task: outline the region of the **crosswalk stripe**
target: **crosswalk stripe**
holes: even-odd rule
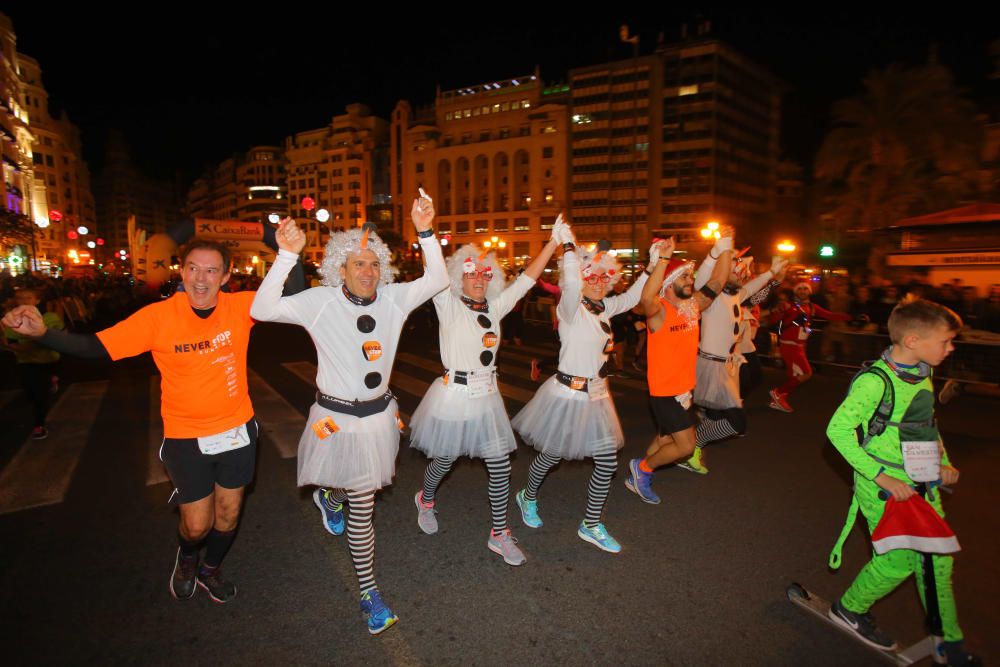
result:
[[[291,362],[283,363],[282,366],[311,386],[315,386],[315,381],[317,372],[317,368],[315,362]],[[397,384],[396,378],[401,375],[397,372],[393,374],[389,385],[395,385],[407,393],[413,394],[414,396],[421,397],[426,390],[427,383],[421,387],[416,380],[411,381],[408,377],[402,381],[407,385]],[[410,414],[400,410],[400,417],[407,425],[410,420]]]
[[[148,431],[149,435],[147,451],[147,468],[146,485],[150,486],[166,482],[169,478],[160,457],[160,449],[163,442],[163,431],[162,418],[160,410],[161,404],[160,375],[155,375],[150,378],[149,405],[149,420]]]
[[[44,441],[27,440],[0,475],[0,514],[8,513],[62,502],[69,487],[71,479],[87,441],[88,433],[92,427],[109,385],[107,381],[71,384],[52,408],[47,419],[49,437]]]
[[[436,373],[441,375],[442,369],[440,362],[432,362],[424,358],[409,353],[399,352],[397,358],[407,363]],[[534,392],[512,385],[498,381],[498,385],[503,396],[525,403],[532,399]]]
[[[256,417],[261,430],[261,436],[273,444],[284,459],[297,457],[298,445],[306,421],[301,413],[291,405],[254,370],[248,369],[249,387]]]

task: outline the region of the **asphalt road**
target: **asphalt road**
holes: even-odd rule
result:
[[[440,533],[430,537],[419,531],[412,496],[420,484],[426,460],[402,441],[395,483],[380,494],[376,509],[377,577],[385,598],[402,620],[379,638],[370,637],[357,608],[357,588],[345,540],[325,533],[307,491],[295,487],[295,458],[283,458],[281,447],[301,429],[314,390],[303,378],[316,360],[308,337],[290,326],[262,325],[254,333],[250,363],[262,380],[253,397],[285,398],[295,419],[276,420],[260,448],[256,481],[248,496],[240,535],[224,566],[239,588],[238,599],[223,607],[202,593],[183,603],[173,600],[166,589],[175,551],[176,514],[166,503],[171,490],[149,463],[156,372],[148,357],[103,365],[67,360],[61,372],[64,397],[48,442],[26,441],[31,424],[27,404],[15,390],[9,357],[0,358],[0,494],[9,502],[0,517],[0,612],[5,664],[365,664],[876,665],[885,660],[787,602],[784,587],[797,580],[828,599],[840,594],[867,559],[870,547],[859,525],[845,547],[843,568],[834,574],[826,568],[827,555],[843,523],[850,497],[848,468],[822,436],[827,421],[846,386],[847,374],[820,374],[794,397],[795,414],[777,413],[766,408],[766,385],[748,400],[749,434],[707,449],[711,474],[703,477],[676,468],[660,471],[654,484],[664,504],[647,506],[624,488],[625,462],[643,451],[654,431],[640,377],[617,381],[614,393],[627,438],[604,521],[624,548],[619,556],[604,553],[577,538],[591,466],[565,462],[550,474],[540,493],[541,530],[524,527],[512,501],[511,524],[529,562],[513,569],[485,548],[490,525],[484,465],[462,460],[443,483],[438,495]],[[955,587],[968,646],[992,663],[1000,661],[1000,580],[993,567],[1000,559],[1000,513],[989,485],[1000,469],[1000,454],[991,416],[1000,406],[995,400],[964,396],[938,411],[946,443],[964,478],[945,503],[964,550],[957,557]],[[412,413],[437,361],[436,338],[412,333],[396,366],[401,410]],[[908,582],[874,609],[881,627],[905,644],[925,634],[914,585]],[[537,350],[507,346],[501,351],[500,370],[511,415],[534,386],[527,377],[527,361]],[[532,451],[522,446],[512,462],[515,490],[523,486]],[[36,494],[49,504],[27,508]],[[552,343],[535,341],[535,346],[554,351]]]

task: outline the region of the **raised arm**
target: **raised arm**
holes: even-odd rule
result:
[[[259,321],[272,321],[305,325],[300,309],[296,307],[297,298],[281,296],[286,277],[295,265],[306,242],[305,233],[300,229],[292,218],[285,218],[280,222],[276,235],[279,250],[275,260],[257,291],[250,310],[250,316]]]
[[[557,235],[558,240],[562,243],[564,249],[561,266],[561,294],[557,309],[557,315],[560,321],[568,323],[573,321],[580,305],[582,293],[582,279],[580,273],[579,259],[575,247],[575,239],[568,225],[562,225]]]
[[[727,226],[721,230],[721,236],[716,241],[706,257],[696,271],[694,287],[696,291],[701,289],[711,278],[717,262],[724,251],[733,249],[734,240],[732,235],[733,231],[731,227]]]
[[[64,354],[89,359],[109,359],[110,357],[107,350],[95,334],[75,334],[47,327],[44,322],[44,317],[35,306],[26,305],[15,308],[3,317],[3,325],[21,335],[30,337],[38,343]]]
[[[732,259],[733,251],[729,249],[722,251],[720,255],[712,261],[712,271],[708,280],[699,288],[696,282],[694,297],[701,312],[707,309],[724,287],[732,270]],[[711,260],[707,257],[703,262],[703,266]]]
[[[666,270],[675,247],[675,238],[671,237],[665,241],[661,242],[658,252],[658,257],[649,277],[643,286],[640,301],[643,315],[647,318],[647,327],[652,331],[658,330],[664,319],[663,307],[660,301],[660,294],[666,274]]]
[[[753,297],[762,291],[766,290],[761,300],[766,297],[770,290],[768,286],[776,276],[784,270],[788,263],[787,259],[779,257],[775,257],[769,270],[759,275],[745,284],[741,289],[739,295],[739,299],[741,303]]]
[[[408,283],[392,286],[394,291],[403,295],[397,302],[405,312],[410,312],[447,287],[450,281],[440,245],[433,231],[432,224],[435,214],[432,198],[420,189],[420,197],[414,200],[411,215],[421,248],[424,261],[424,275]]]

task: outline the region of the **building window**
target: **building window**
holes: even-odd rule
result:
[[[474,224],[474,231],[477,233],[488,233],[489,229],[488,221],[484,220],[476,220]]]
[[[530,222],[528,218],[518,218],[514,220],[514,232],[530,231]]]
[[[479,141],[481,142],[485,142],[490,140],[490,135],[489,131],[481,131],[479,137]]]
[[[437,228],[438,233],[441,234],[447,233],[451,233],[452,229],[452,225],[450,221],[448,222],[442,222],[438,223]]]
[[[545,203],[551,205],[554,200],[554,194],[552,188],[545,188],[543,191],[543,199]],[[545,227],[542,228],[545,229]]]
[[[416,173],[420,174],[424,173],[424,163],[422,162],[417,162],[415,168]]]
[[[556,126],[552,124],[548,125],[544,125],[541,131],[542,134],[555,133],[557,132]]]
[[[530,126],[522,126],[519,130],[519,136],[530,136]]]
[[[554,152],[554,148],[551,146],[543,147],[543,151],[542,158],[549,159],[553,158]]]
[[[540,229],[544,231],[550,230],[553,228],[556,217],[552,216],[546,216],[541,218]]]
[[[493,232],[508,232],[508,219],[496,219],[493,224]]]
[[[515,259],[522,259],[530,257],[530,242],[526,241],[515,241],[514,243],[513,250]]]
[[[469,221],[458,221],[456,224],[456,234],[465,234],[469,233]]]

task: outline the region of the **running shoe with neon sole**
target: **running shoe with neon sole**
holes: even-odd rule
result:
[[[653,477],[653,473],[648,473],[640,469],[640,459],[632,459],[629,463],[629,467],[631,474],[625,481],[625,486],[631,491],[639,496],[641,500],[649,504],[661,504],[661,499],[651,488],[651,482]]]
[[[381,598],[379,590],[376,588],[365,592],[361,597],[360,606],[361,612],[366,618],[369,634],[376,635],[386,630],[397,622],[398,618],[384,603]]]
[[[706,475],[710,472],[705,463],[703,452],[701,447],[695,447],[694,452],[686,461],[680,462],[677,464],[680,468],[703,475]]]
[[[523,553],[517,545],[517,539],[513,537],[509,528],[502,531],[498,534],[491,530],[487,545],[491,551],[503,557],[504,562],[512,566],[518,566],[524,564],[526,558]]]
[[[863,642],[875,648],[886,651],[891,651],[897,649],[897,643],[887,636],[875,625],[874,618],[869,614],[859,614],[846,609],[838,599],[832,604],[828,615],[832,620],[855,633]]]
[[[592,527],[586,526],[585,522],[581,522],[578,531],[578,536],[585,541],[590,543],[607,552],[612,553],[619,553],[623,547],[607,532],[603,523],[599,523]]]
[[[339,503],[334,507],[330,507],[327,498],[329,491],[322,489],[315,489],[313,496],[314,503],[321,512],[322,524],[326,531],[335,536],[339,536],[343,534],[345,529],[344,510],[343,503]]]
[[[786,396],[778,393],[776,389],[772,389],[769,393],[771,400],[769,404],[769,407],[776,410],[788,413],[794,412],[794,410],[789,403]]]
[[[522,518],[525,525],[532,528],[537,528],[542,527],[543,523],[538,514],[536,500],[528,500],[525,496],[525,490],[523,489],[515,495],[516,502],[521,512]]]
[[[422,490],[418,490],[414,498],[416,507],[418,508],[418,516],[417,521],[418,525],[423,532],[429,535],[434,534],[438,531],[438,523],[435,515],[434,502],[426,503],[422,502]]]

